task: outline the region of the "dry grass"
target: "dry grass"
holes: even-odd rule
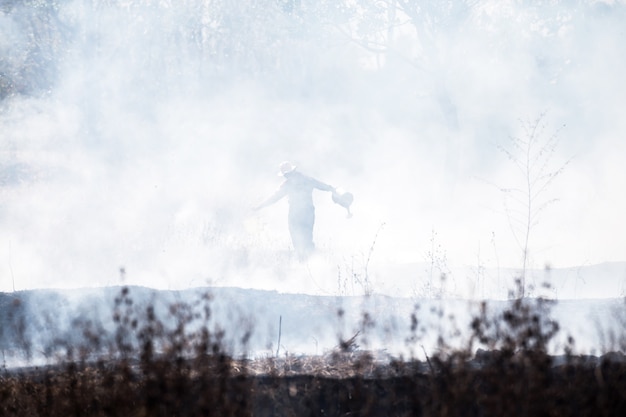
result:
[[[571,416],[626,415],[626,356],[617,352],[597,358],[568,355],[557,358],[547,355],[546,346],[558,330],[558,324],[550,320],[545,302],[521,299],[511,303],[511,308],[496,317],[490,317],[484,309],[472,322],[472,337],[465,349],[447,349],[443,340],[441,352],[425,361],[380,360],[375,352],[359,351],[349,342],[341,342],[335,350],[324,355],[270,357],[253,360],[232,358],[223,347],[224,330],[207,328],[211,298],[208,294],[192,304],[175,303],[170,306],[167,320],[158,319],[151,305],[142,310],[135,308],[129,289],[123,288],[112,306],[115,331],[111,335],[86,326],[83,340],[75,345],[65,344],[65,355],[52,365],[3,371],[0,377],[0,416],[300,416],[304,415],[343,416],[419,415],[432,416]],[[12,320],[3,322],[3,335],[16,335],[23,329],[19,303],[14,303]],[[29,349],[25,334],[15,342]],[[12,322],[19,326],[15,329],[6,328]],[[474,351],[475,345],[486,348]]]

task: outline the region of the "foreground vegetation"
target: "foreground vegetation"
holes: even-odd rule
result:
[[[210,328],[211,296],[207,293],[193,303],[172,303],[164,317],[160,316],[152,305],[135,306],[129,288],[122,288],[112,307],[114,331],[108,332],[82,322],[82,337],[75,340],[59,339],[46,351],[53,359],[48,365],[4,369],[0,375],[0,414],[4,416],[298,416],[370,416],[393,415],[462,416],[541,415],[568,416],[626,415],[626,356],[617,351],[598,357],[574,355],[567,346],[563,356],[548,355],[547,346],[559,329],[547,313],[545,300],[518,299],[511,302],[509,309],[493,317],[485,308],[471,321],[471,337],[465,348],[451,348],[441,339],[438,352],[423,359],[379,359],[374,352],[358,349],[354,338],[340,340],[336,349],[320,356],[306,357],[281,356],[257,359],[237,358],[228,353],[224,340],[225,330],[218,327]],[[2,336],[27,349],[30,345],[20,336],[19,303],[14,302],[2,322]],[[415,327],[419,317],[410,317],[410,324]],[[3,350],[11,341],[2,340]]]

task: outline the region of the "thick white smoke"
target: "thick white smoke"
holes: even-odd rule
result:
[[[315,237],[320,253],[309,267],[323,270],[326,289],[340,274],[379,272],[370,279],[393,281],[383,272],[392,265],[440,262],[443,269],[466,265],[493,267],[519,267],[522,252],[512,235],[509,211],[498,188],[518,187],[525,180],[498,147],[523,134],[521,122],[533,121],[544,111],[547,137],[557,131],[560,141],[551,163],[557,166],[572,159],[547,192],[546,198],[560,200],[543,210],[531,234],[530,251],[533,266],[567,266],[624,260],[625,234],[614,233],[626,210],[622,139],[626,59],[623,41],[624,4],[592,2],[579,10],[565,3],[553,6],[484,1],[467,8],[421,10],[423,20],[413,21],[406,14],[346,3],[301,4],[294,10],[278,2],[233,7],[221,2],[106,2],[77,0],[57,3],[49,14],[33,6],[8,8],[1,13],[3,71],[26,63],[25,55],[32,52],[33,33],[42,41],[41,24],[54,29],[49,68],[57,73],[49,90],[38,94],[10,94],[0,106],[0,141],[3,169],[0,208],[0,290],[52,287],[104,286],[121,282],[120,267],[125,268],[125,282],[163,288],[178,288],[208,283],[299,290],[289,274],[310,273],[290,260],[285,201],[256,214],[250,210],[278,187],[277,165],[289,159],[307,174],[355,193],[352,219],[326,195],[318,193]],[[403,24],[391,31],[373,15]],[[415,281],[423,279],[423,267],[411,269]],[[309,280],[301,289],[316,288]]]

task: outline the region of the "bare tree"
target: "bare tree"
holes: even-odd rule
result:
[[[546,131],[545,112],[533,120],[521,121],[522,127],[522,137],[511,137],[509,147],[498,145],[498,149],[507,156],[519,173],[519,185],[509,188],[498,187],[505,195],[504,201],[507,218],[516,242],[522,252],[520,297],[524,297],[526,293],[526,277],[529,264],[529,251],[532,231],[537,226],[541,213],[550,205],[559,200],[546,195],[550,186],[563,171],[570,161],[569,159],[553,168],[553,160],[559,141],[560,128],[548,136]]]

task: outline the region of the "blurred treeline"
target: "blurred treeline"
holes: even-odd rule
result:
[[[571,38],[564,38],[546,51],[546,40],[553,41],[567,28],[580,27],[580,34],[587,33],[591,26],[583,20],[595,16],[600,20],[614,12],[617,20],[624,6],[593,1],[555,1],[544,4],[461,0],[446,2],[431,2],[416,0],[262,0],[243,2],[224,0],[158,0],[3,0],[0,4],[0,100],[15,95],[39,95],[51,91],[63,75],[80,67],[98,81],[108,73],[124,73],[131,83],[160,92],[209,91],[246,80],[259,80],[282,89],[289,94],[336,94],[337,86],[348,84],[358,75],[383,76],[402,84],[403,79],[421,80],[426,91],[411,94],[427,94],[435,99],[449,122],[455,123],[455,103],[447,90],[447,81],[454,76],[454,66],[459,58],[481,60],[470,51],[455,51],[449,45],[480,33],[476,40],[492,53],[519,48],[519,40],[537,51],[536,68],[547,81],[559,75],[568,63],[563,54],[572,54]],[[510,38],[508,30],[519,34],[518,40]]]

